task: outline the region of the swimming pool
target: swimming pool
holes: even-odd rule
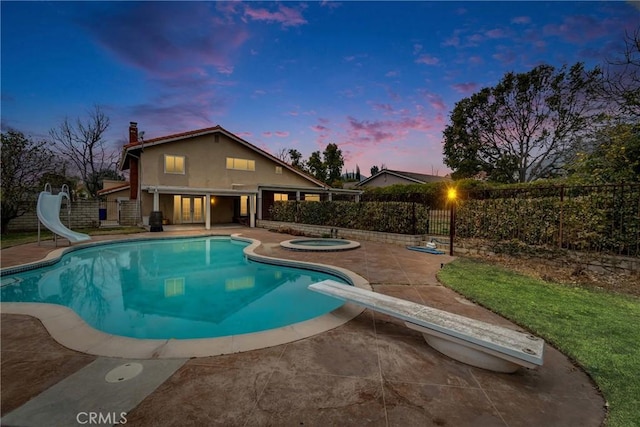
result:
[[[263,331],[298,323],[329,313],[342,305],[340,301],[307,290],[309,284],[329,278],[344,282],[342,278],[325,272],[253,261],[246,258],[243,251],[250,243],[226,237],[210,237],[162,239],[115,243],[83,248],[66,253],[53,265],[2,276],[1,302],[36,302],[68,306],[92,327],[106,333],[126,337],[148,339],[188,339],[221,337]]]

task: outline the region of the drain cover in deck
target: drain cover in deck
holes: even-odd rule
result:
[[[106,374],[105,380],[110,383],[116,383],[126,381],[135,377],[141,373],[144,367],[139,363],[131,362],[119,366],[113,369]]]

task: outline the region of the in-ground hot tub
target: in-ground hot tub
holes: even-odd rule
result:
[[[361,243],[344,239],[322,238],[303,238],[301,239],[295,239],[281,242],[280,245],[287,249],[302,251],[321,251],[325,252],[332,251],[341,251],[359,248]]]

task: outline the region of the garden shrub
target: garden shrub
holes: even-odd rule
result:
[[[284,201],[277,201],[271,209],[271,219],[275,221],[292,222],[314,225],[318,225],[383,232],[403,234],[426,234],[429,218],[429,207],[421,203],[386,201],[381,202],[373,201],[356,202],[336,201],[310,202]]]

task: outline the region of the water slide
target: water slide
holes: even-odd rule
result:
[[[63,198],[67,197],[67,203],[70,203],[69,195],[64,190],[57,194],[53,195],[49,186],[45,186],[45,191],[41,192],[38,199],[37,208],[37,215],[39,220],[44,226],[57,235],[66,238],[72,243],[90,240],[90,236],[86,234],[75,232],[64,226],[60,220],[60,211]]]

